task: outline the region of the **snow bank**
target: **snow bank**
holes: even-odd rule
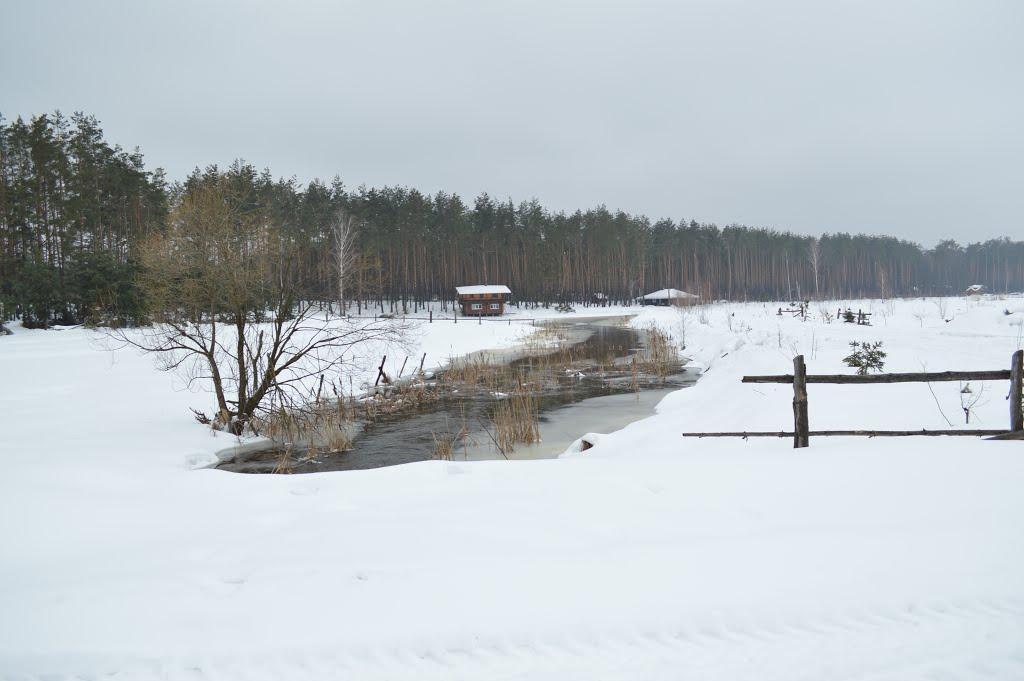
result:
[[[795,350],[806,354],[809,372],[846,372],[840,361],[851,339],[884,340],[891,370],[1002,368],[1021,341],[1022,300],[951,300],[942,319],[933,301],[855,302],[874,314],[871,328],[776,317],[776,305],[726,305],[694,310],[682,320],[673,309],[645,309],[634,321],[674,332],[707,373],[696,387],[669,394],[654,416],[593,440],[594,448],[556,461],[428,462],[386,469],[297,476],[244,476],[213,470],[189,470],[190,461],[231,441],[189,422],[187,410],[209,396],[173,389],[172,379],[135,354],[99,352],[89,331],[28,332],[0,339],[0,451],[0,677],[10,677],[418,679],[649,679],[1024,678],[1024,546],[1019,537],[1024,508],[1024,460],[1020,443],[947,438],[818,439],[796,452],[787,441],[682,440],[681,430],[785,427],[791,417],[787,387],[739,384],[743,373],[786,373]],[[811,426],[947,427],[925,386],[810,386]],[[425,325],[419,346],[437,355],[510,344],[523,325]],[[993,384],[971,427],[1005,427],[1005,384]],[[935,397],[953,423],[962,421],[956,384],[942,384]]]

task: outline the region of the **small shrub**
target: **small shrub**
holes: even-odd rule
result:
[[[858,375],[866,375],[872,370],[882,372],[887,354],[882,348],[882,341],[860,343],[854,340],[850,345],[853,350],[851,354],[843,359],[846,365],[856,369]]]

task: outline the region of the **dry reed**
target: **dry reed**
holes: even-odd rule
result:
[[[540,441],[539,412],[539,400],[521,383],[517,389],[496,403],[492,417],[495,432],[494,436],[495,442],[504,453],[513,451],[517,443],[532,444]]]

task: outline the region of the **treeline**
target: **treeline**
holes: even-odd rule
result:
[[[0,124],[0,318],[21,317],[29,326],[95,320],[130,324],[145,319],[145,304],[136,287],[136,248],[152,230],[165,230],[170,212],[186,191],[221,177],[300,247],[297,264],[306,299],[332,301],[336,298],[334,225],[341,215],[350,216],[355,227],[354,248],[346,289],[355,303],[388,307],[451,299],[457,284],[507,283],[519,300],[585,302],[602,295],[622,303],[653,289],[673,287],[697,293],[706,299],[764,299],[942,294],[957,293],[975,282],[996,291],[1024,290],[1024,243],[1001,239],[962,246],[947,240],[930,250],[893,237],[833,234],[816,239],[773,230],[647,218],[601,207],[569,213],[548,210],[534,200],[517,204],[483,194],[470,203],[448,192],[429,195],[405,187],[348,188],[339,180],[302,185],[238,161],[228,169],[197,170],[180,183],[167,185],[161,171],[145,171],[141,154],[106,143],[96,119],[79,113],[67,118],[58,113]]]
[[[160,228],[167,216],[169,194],[161,172],[145,172],[141,154],[107,144],[95,118],[78,113],[69,118],[58,113],[7,122],[0,115],[0,320],[20,316],[26,324],[75,323],[112,314],[123,320],[135,320],[142,314],[142,301],[134,283],[133,244],[149,230]]]

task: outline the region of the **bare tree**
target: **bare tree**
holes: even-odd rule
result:
[[[972,389],[969,383],[965,384],[961,383],[960,391],[960,396],[961,408],[964,413],[966,424],[970,424],[970,419],[972,411],[982,398],[985,391],[985,384],[981,384],[980,389],[975,393]]]
[[[356,237],[357,231],[355,217],[344,211],[339,211],[332,225],[332,230],[335,241],[335,267],[336,271],[338,300],[342,317],[347,315],[347,304],[345,294],[347,278],[352,276],[358,257],[356,246]]]
[[[819,275],[820,261],[820,242],[817,237],[813,237],[809,240],[808,247],[808,259],[812,270],[814,281],[816,299],[820,299]]]
[[[240,194],[222,177],[186,192],[173,212],[166,232],[152,236],[140,249],[142,272],[140,283],[151,309],[152,325],[143,329],[112,331],[121,343],[157,354],[161,369],[179,371],[191,383],[208,384],[217,399],[216,425],[240,435],[258,412],[297,406],[315,400],[325,375],[332,381],[354,357],[359,346],[374,341],[389,343],[401,342],[405,326],[395,320],[347,318],[338,320],[321,313],[311,301],[301,299],[294,243],[269,218],[269,212],[254,206],[250,196]]]

